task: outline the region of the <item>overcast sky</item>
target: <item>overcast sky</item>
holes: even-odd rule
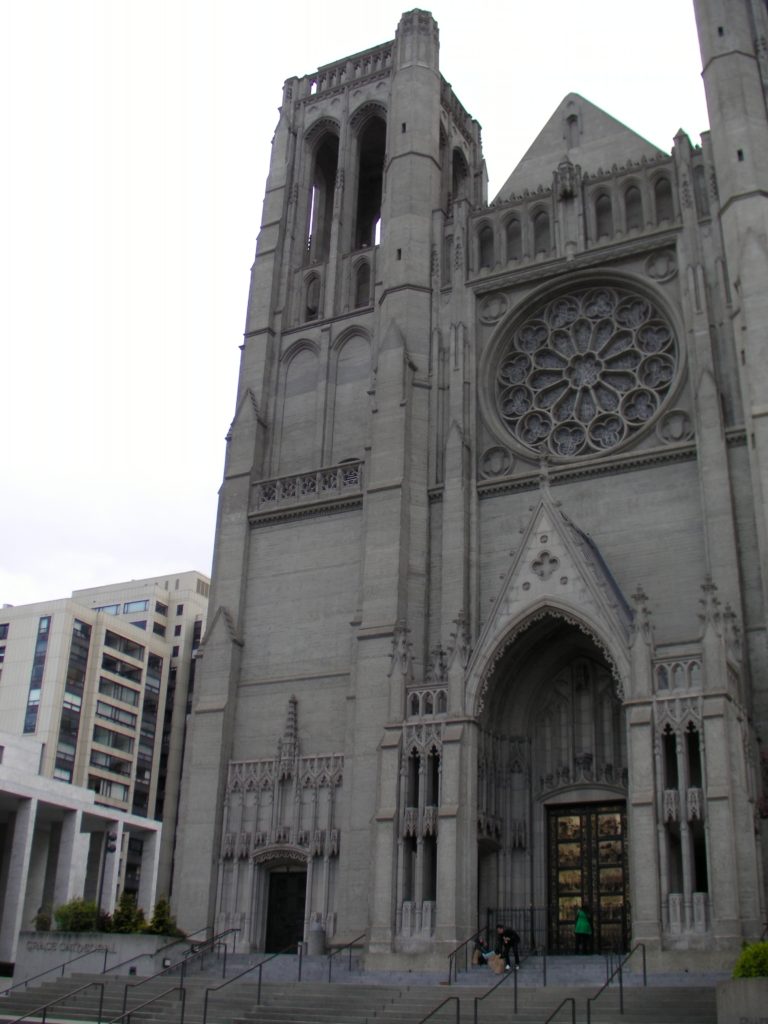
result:
[[[17,604],[66,596],[75,588],[190,569],[209,572],[225,437],[232,415],[247,291],[282,80],[393,38],[404,4],[398,0],[263,3],[259,0],[0,0],[0,481],[0,603]],[[691,0],[549,0],[545,3],[438,0],[430,7],[440,26],[441,70],[468,111],[481,123],[492,197],[565,94],[579,92],[667,152],[680,126],[697,142],[707,123]]]

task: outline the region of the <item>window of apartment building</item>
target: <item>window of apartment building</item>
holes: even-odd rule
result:
[[[73,779],[73,772],[78,739],[81,711],[91,639],[91,625],[74,618],[65,683],[65,688],[61,714],[54,767],[54,778],[71,783]]]
[[[155,612],[160,615],[167,616],[168,612],[168,606],[160,601],[155,601]]]
[[[153,633],[163,638],[166,636],[166,626],[160,623],[155,621],[153,624]]]
[[[137,715],[99,700],[96,705],[96,716],[128,727],[135,728],[137,723]]]
[[[120,604],[110,604],[102,606],[97,606],[93,611],[99,612],[103,612],[107,614],[114,615],[118,615],[120,612]]]
[[[131,624],[132,625],[139,629],[146,630],[147,620],[139,620],[137,621],[132,621]]]
[[[105,634],[105,646],[109,647],[137,660],[144,661],[145,648],[134,641],[119,635],[108,629]]]
[[[203,597],[207,598],[209,594],[209,585],[203,581],[198,579],[196,585],[196,592]]]
[[[88,776],[88,788],[92,790],[98,795],[109,798],[124,801],[128,800],[129,788],[127,785],[117,782],[90,775]]]
[[[90,764],[95,767],[118,774],[126,776],[130,776],[133,768],[132,762],[111,754],[100,751],[95,750],[91,751]]]
[[[0,623],[0,640],[4,640],[8,638],[9,627],[9,623]]]
[[[178,657],[179,655],[179,651],[180,649],[178,645],[174,645],[172,648],[172,657]]]
[[[140,684],[142,674],[141,669],[105,653],[102,656],[102,669],[120,676],[125,679],[136,684]]]
[[[132,737],[98,725],[94,725],[93,736],[93,742],[119,750],[128,753],[133,753],[135,742]]]
[[[148,611],[149,607],[149,599],[137,600],[125,602],[123,606],[123,612],[127,614],[130,613]]]
[[[183,614],[184,610],[184,604],[177,604],[176,609],[176,615],[179,616]]]
[[[177,637],[181,636],[182,630],[182,624],[178,624],[174,626],[174,636]]]
[[[51,620],[51,616],[44,616],[39,619],[38,630],[29,685],[28,698],[24,724],[24,733],[34,733],[36,728],[45,664]]]
[[[135,707],[139,705],[140,699],[140,691],[134,689],[108,679],[104,677],[100,677],[99,686],[99,692],[109,697],[123,702]]]

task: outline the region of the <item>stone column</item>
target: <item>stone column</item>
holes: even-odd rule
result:
[[[156,893],[160,851],[160,831],[152,831],[144,834],[142,855],[140,867],[140,881],[138,895],[138,905],[144,908],[148,917],[151,913],[158,897],[167,897],[166,893]]]
[[[83,892],[85,879],[85,866],[87,861],[88,843],[88,835],[81,832],[82,818],[82,810],[66,811],[62,824],[54,887],[54,907],[65,903]]]
[[[38,802],[36,798],[20,800],[15,813],[6,887],[3,900],[2,917],[0,927],[0,960],[7,962],[15,962],[19,930],[26,924],[23,919],[30,856],[34,834]]]

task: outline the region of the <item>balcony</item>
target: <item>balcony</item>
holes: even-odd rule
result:
[[[252,487],[250,517],[255,519],[312,514],[357,505],[362,503],[363,463],[360,459],[309,472],[280,477],[257,482]]]

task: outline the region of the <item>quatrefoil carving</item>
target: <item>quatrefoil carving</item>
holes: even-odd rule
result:
[[[548,580],[557,569],[559,565],[559,559],[546,550],[542,550],[532,563],[531,567],[534,573],[544,581]]]

